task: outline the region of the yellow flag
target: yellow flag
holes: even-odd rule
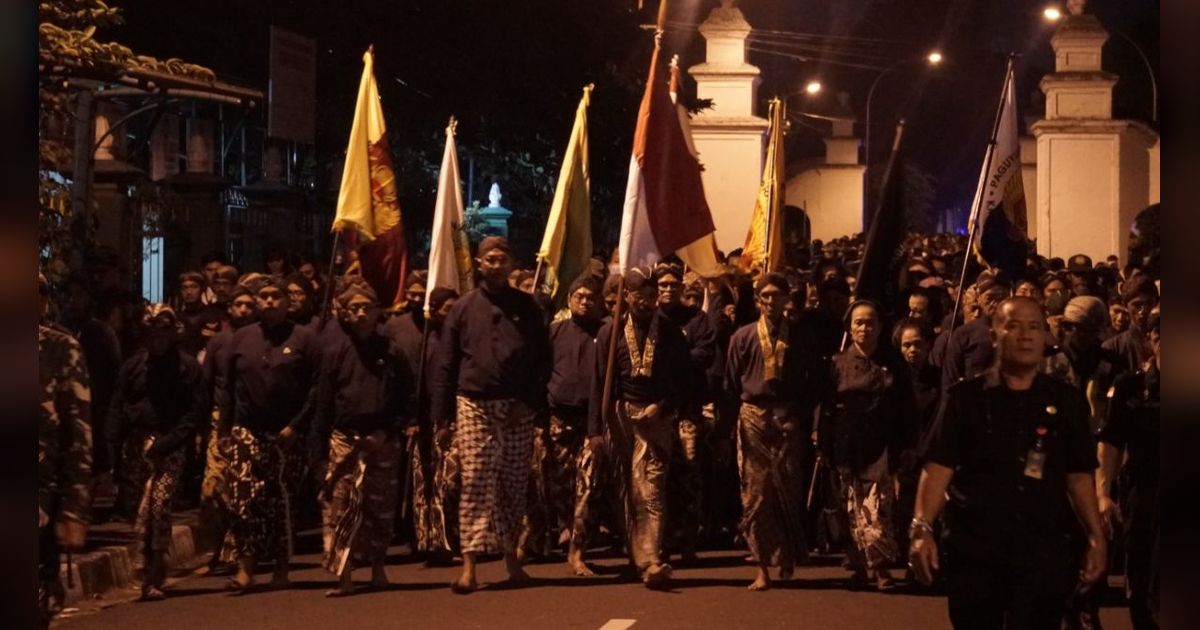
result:
[[[390,304],[402,294],[401,287],[407,273],[407,250],[385,122],[373,69],[373,46],[363,56],[363,70],[345,160],[334,220],[330,230],[344,234],[346,244],[357,249],[361,274],[375,289],[382,304]]]
[[[783,126],[785,118],[785,104],[777,98],[770,101],[769,122],[770,126],[766,158],[764,162],[762,179],[741,259],[742,267],[769,272],[779,268],[784,247],[782,210],[784,205],[784,189],[783,184],[784,168]]]
[[[538,255],[545,269],[545,284],[558,305],[565,304],[565,296],[559,293],[587,269],[592,249],[590,190],[590,173],[588,154],[587,113],[593,85],[587,85],[578,107],[574,125],[564,158],[542,243]]]
[[[346,155],[333,229],[355,228],[363,240],[369,241],[399,224],[400,216],[383,112],[373,71],[373,50],[368,50],[363,56],[364,65]]]

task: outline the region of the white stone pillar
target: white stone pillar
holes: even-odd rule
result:
[[[1158,135],[1141,121],[1112,119],[1112,90],[1118,77],[1102,70],[1101,48],[1109,35],[1094,15],[1082,13],[1082,2],[1073,2],[1051,41],[1056,60],[1056,71],[1042,78],[1041,87],[1046,96],[1045,118],[1030,128],[1037,140],[1036,220],[1038,252],[1044,256],[1065,258],[1081,252],[1098,261],[1113,253],[1125,257],[1130,227],[1137,213],[1145,207],[1150,196],[1149,149]]]
[[[1037,144],[1036,138],[1029,136],[1021,136],[1019,140],[1022,183],[1026,202],[1027,228],[1030,239],[1037,237]]]
[[[698,28],[706,43],[706,58],[704,63],[690,67],[687,72],[697,81],[697,97],[712,100],[712,107],[702,112],[690,121],[693,138],[703,168],[702,179],[716,229],[717,246],[725,253],[743,246],[760,182],[764,152],[764,138],[769,121],[754,114],[756,91],[760,81],[758,68],[747,63],[746,39],[751,29],[740,10],[722,2]]]

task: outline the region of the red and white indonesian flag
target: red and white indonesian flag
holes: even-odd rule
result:
[[[464,210],[455,139],[456,122],[452,119],[446,130],[446,143],[440,174],[434,213],[429,261],[427,286],[429,290],[439,287],[448,287],[462,294],[472,288],[472,267],[469,246],[464,226]],[[429,312],[429,303],[426,299],[424,311]]]
[[[342,232],[348,246],[358,250],[361,273],[376,291],[382,304],[388,305],[401,294],[400,289],[407,271],[407,251],[382,107],[373,71],[373,50],[368,50],[363,57],[364,65],[348,145],[332,230]]]
[[[656,44],[651,60],[648,80],[641,104],[635,133],[619,243],[619,265],[622,273],[633,267],[651,266],[664,256],[676,253],[690,269],[704,276],[716,276],[723,272],[717,260],[713,222],[703,189],[700,164],[689,140],[685,116],[680,116],[659,69],[659,48]]]

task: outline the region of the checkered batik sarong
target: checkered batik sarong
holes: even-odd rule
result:
[[[512,412],[516,402],[512,399],[483,401],[457,396],[457,427],[454,440],[460,459],[462,481],[459,514],[461,550],[465,553],[507,552],[515,549],[526,507],[533,439],[533,414],[527,412],[516,417]]]
[[[739,412],[737,432],[737,459],[741,482],[741,496],[743,511],[740,528],[751,553],[758,563],[790,570],[807,555],[800,502],[802,496],[801,473],[794,443],[796,436],[784,436],[771,410],[742,402]]]
[[[886,451],[878,460],[864,471],[856,472],[843,469],[838,471],[843,501],[849,515],[852,543],[847,556],[855,570],[884,569],[900,555],[895,535],[894,513],[896,500],[894,476],[888,474],[887,455]]]

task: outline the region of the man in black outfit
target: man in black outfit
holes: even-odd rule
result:
[[[1038,371],[1045,345],[1044,312],[1032,298],[1011,297],[998,304],[992,317],[997,366],[986,375],[957,383],[948,390],[928,440],[910,533],[910,563],[920,581],[932,584],[934,570],[944,572],[951,621],[956,628],[1059,628],[1073,587],[1081,592],[1092,587],[1106,568],[1107,546],[1097,507],[1094,482],[1095,447],[1088,428],[1088,405],[1080,392]],[[1081,567],[1076,574],[1071,534],[1079,530],[1074,520],[1082,521],[1088,542]],[[940,554],[931,528],[950,492]]]
[[[1099,433],[1098,457],[1101,469],[1097,477],[1097,492],[1100,513],[1107,527],[1123,520],[1126,546],[1126,571],[1129,587],[1131,620],[1136,629],[1158,628],[1158,577],[1159,509],[1158,505],[1160,460],[1160,318],[1155,314],[1147,322],[1152,357],[1139,372],[1125,374],[1116,380],[1107,418]],[[1111,482],[1116,479],[1123,462],[1125,472],[1121,482],[1127,486],[1119,506],[1111,494]]]
[[[680,267],[668,264],[658,265],[655,275],[659,308],[666,320],[679,327],[687,344],[690,361],[686,399],[680,409],[670,477],[671,521],[670,531],[678,537],[678,546],[684,563],[694,563],[703,507],[703,467],[706,462],[707,427],[702,414],[702,407],[712,402],[717,390],[709,390],[707,376],[716,356],[716,333],[707,314],[697,306],[690,306],[682,302],[684,272]]]

